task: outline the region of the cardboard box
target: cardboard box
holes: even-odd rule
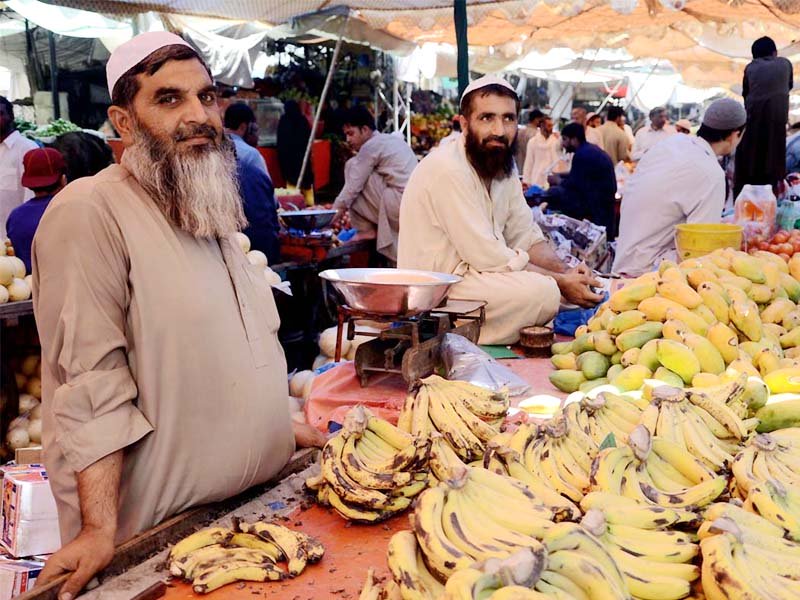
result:
[[[56,506],[45,469],[39,465],[24,465],[4,468],[2,507],[2,533],[0,541],[9,553],[16,557],[21,557],[55,552],[60,546],[60,536]]]
[[[0,559],[0,600],[9,600],[33,588],[38,577],[44,565],[44,561],[24,560],[18,560]]]
[[[42,461],[42,446],[33,446],[31,447],[15,449],[15,462],[18,465],[29,465],[43,462]]]

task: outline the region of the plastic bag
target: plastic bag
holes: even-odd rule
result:
[[[456,334],[446,333],[441,346],[441,354],[447,374],[447,378],[464,381],[494,391],[500,391],[505,388],[512,397],[525,393],[530,387],[528,383],[523,380],[506,367],[500,364],[476,345],[462,336]]]
[[[776,230],[777,201],[770,185],[751,185],[744,186],[735,202],[734,211],[734,222],[744,227],[744,239],[747,244],[756,239],[770,239]]]

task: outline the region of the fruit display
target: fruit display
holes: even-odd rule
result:
[[[462,381],[449,381],[438,376],[434,375],[422,380],[416,396],[409,396],[399,416],[398,427],[417,438],[427,438],[434,433],[440,433],[461,459],[468,462],[481,459],[484,454],[486,443],[499,433],[499,427],[507,413],[509,405],[508,395],[494,392]]]
[[[557,370],[549,376],[553,385],[564,392],[585,391],[608,382],[621,390],[639,390],[647,379],[661,380],[675,387],[717,385],[739,374],[763,377],[773,393],[800,391],[800,310],[797,303],[800,299],[800,254],[787,262],[774,254],[757,250],[753,255],[727,248],[702,257],[681,262],[663,261],[658,271],[642,275],[614,293],[585,326],[579,327],[574,341],[554,343],[552,361]]]
[[[26,270],[24,262],[14,254],[14,250],[11,245],[10,241],[6,240],[4,245],[0,249],[0,304],[11,302],[27,300],[31,298],[31,289],[32,285],[31,276],[26,274]]]
[[[800,428],[786,428],[759,434],[756,414],[769,394],[762,380],[732,372],[727,380],[702,387],[673,387],[659,381],[648,381],[639,391],[621,392],[608,386],[570,395],[562,409],[544,423],[521,422],[486,441],[482,458],[458,450],[451,437],[440,433],[413,408],[416,401],[431,402],[425,393],[407,399],[406,428],[430,440],[430,487],[418,496],[409,518],[412,529],[396,533],[389,544],[388,563],[393,578],[384,586],[370,577],[361,597],[436,600],[488,598],[589,598],[628,598],[651,600],[690,598],[712,598],[800,598],[793,588],[798,572],[787,568],[800,542]],[[778,568],[767,576],[762,570],[774,552],[783,553]],[[748,554],[758,566],[749,572],[739,561]],[[725,517],[739,529],[723,527]],[[724,577],[730,568],[737,569],[730,579]],[[736,590],[755,590],[749,596]]]
[[[292,530],[278,524],[260,521],[249,523],[234,519],[233,528],[213,527],[204,529],[190,535],[173,546],[167,560],[167,567],[171,575],[191,582],[194,593],[205,594],[231,583],[242,581],[277,581],[300,575],[308,563],[318,562],[324,556],[324,548],[318,540],[301,532]],[[286,562],[285,568],[277,563]]]
[[[322,467],[320,475],[308,479],[305,486],[316,492],[319,503],[332,506],[344,519],[369,523],[384,520],[408,508],[412,499],[428,486],[428,459],[430,442],[428,438],[414,437],[372,414],[362,406],[356,406],[347,413],[341,431],[328,441],[322,451]]]

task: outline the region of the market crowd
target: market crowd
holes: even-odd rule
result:
[[[116,165],[106,145],[81,133],[43,149],[15,131],[11,104],[0,98],[0,218],[15,247],[33,273],[34,306],[42,347],[44,459],[58,508],[63,548],[49,559],[39,583],[72,573],[59,598],[69,600],[112,558],[115,545],[189,507],[226,498],[276,475],[297,446],[323,444],[320,434],[289,419],[285,359],[276,335],[280,319],[268,283],[241,251],[233,236],[242,229],[271,260],[277,260],[277,221],[272,181],[257,144],[256,115],[244,104],[231,102],[222,115],[210,70],[193,48],[171,33],[145,33],[116,48],[108,62],[109,118],[126,149]],[[546,189],[549,208],[605,226],[609,239],[618,238],[614,270],[631,276],[646,272],[671,251],[674,225],[685,222],[719,222],[726,196],[726,179],[718,160],[736,151],[736,184],[776,184],[785,174],[786,95],[792,84],[791,69],[767,40],[757,41],[745,77],[745,106],[729,98],[709,104],[697,129],[689,122],[669,123],[665,108],[650,110],[649,122],[634,135],[620,106],[610,106],[603,116],[575,106],[570,123],[557,133],[552,117],[533,109],[519,129],[520,98],[504,79],[489,74],[470,83],[460,98],[457,130],[420,162],[401,138],[376,131],[374,117],[358,106],[342,115],[343,132],[354,154],[345,167],[345,181],[333,207],[349,214],[361,238],[375,238],[377,250],[396,266],[461,275],[451,294],[487,301],[482,344],[516,343],[521,327],[551,322],[563,303],[593,308],[603,299],[594,273],[584,263],[571,268],[555,254],[533,217],[522,190]],[[282,168],[298,183],[303,144],[285,138]],[[626,185],[616,232],[617,164],[636,166]],[[302,115],[287,105],[283,131],[297,131]]]

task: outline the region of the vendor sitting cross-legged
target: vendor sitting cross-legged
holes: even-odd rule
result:
[[[506,81],[494,76],[484,76],[468,86],[462,96],[459,117],[464,134],[458,142],[441,148],[427,156],[412,173],[401,202],[398,267],[458,274],[464,279],[452,288],[450,297],[486,300],[486,320],[479,339],[482,344],[507,344],[517,342],[520,328],[549,322],[557,313],[561,298],[584,307],[593,306],[603,299],[589,288],[598,284],[584,265],[571,271],[556,255],[545,239],[523,197],[521,184],[513,162],[519,100],[513,88]]]

